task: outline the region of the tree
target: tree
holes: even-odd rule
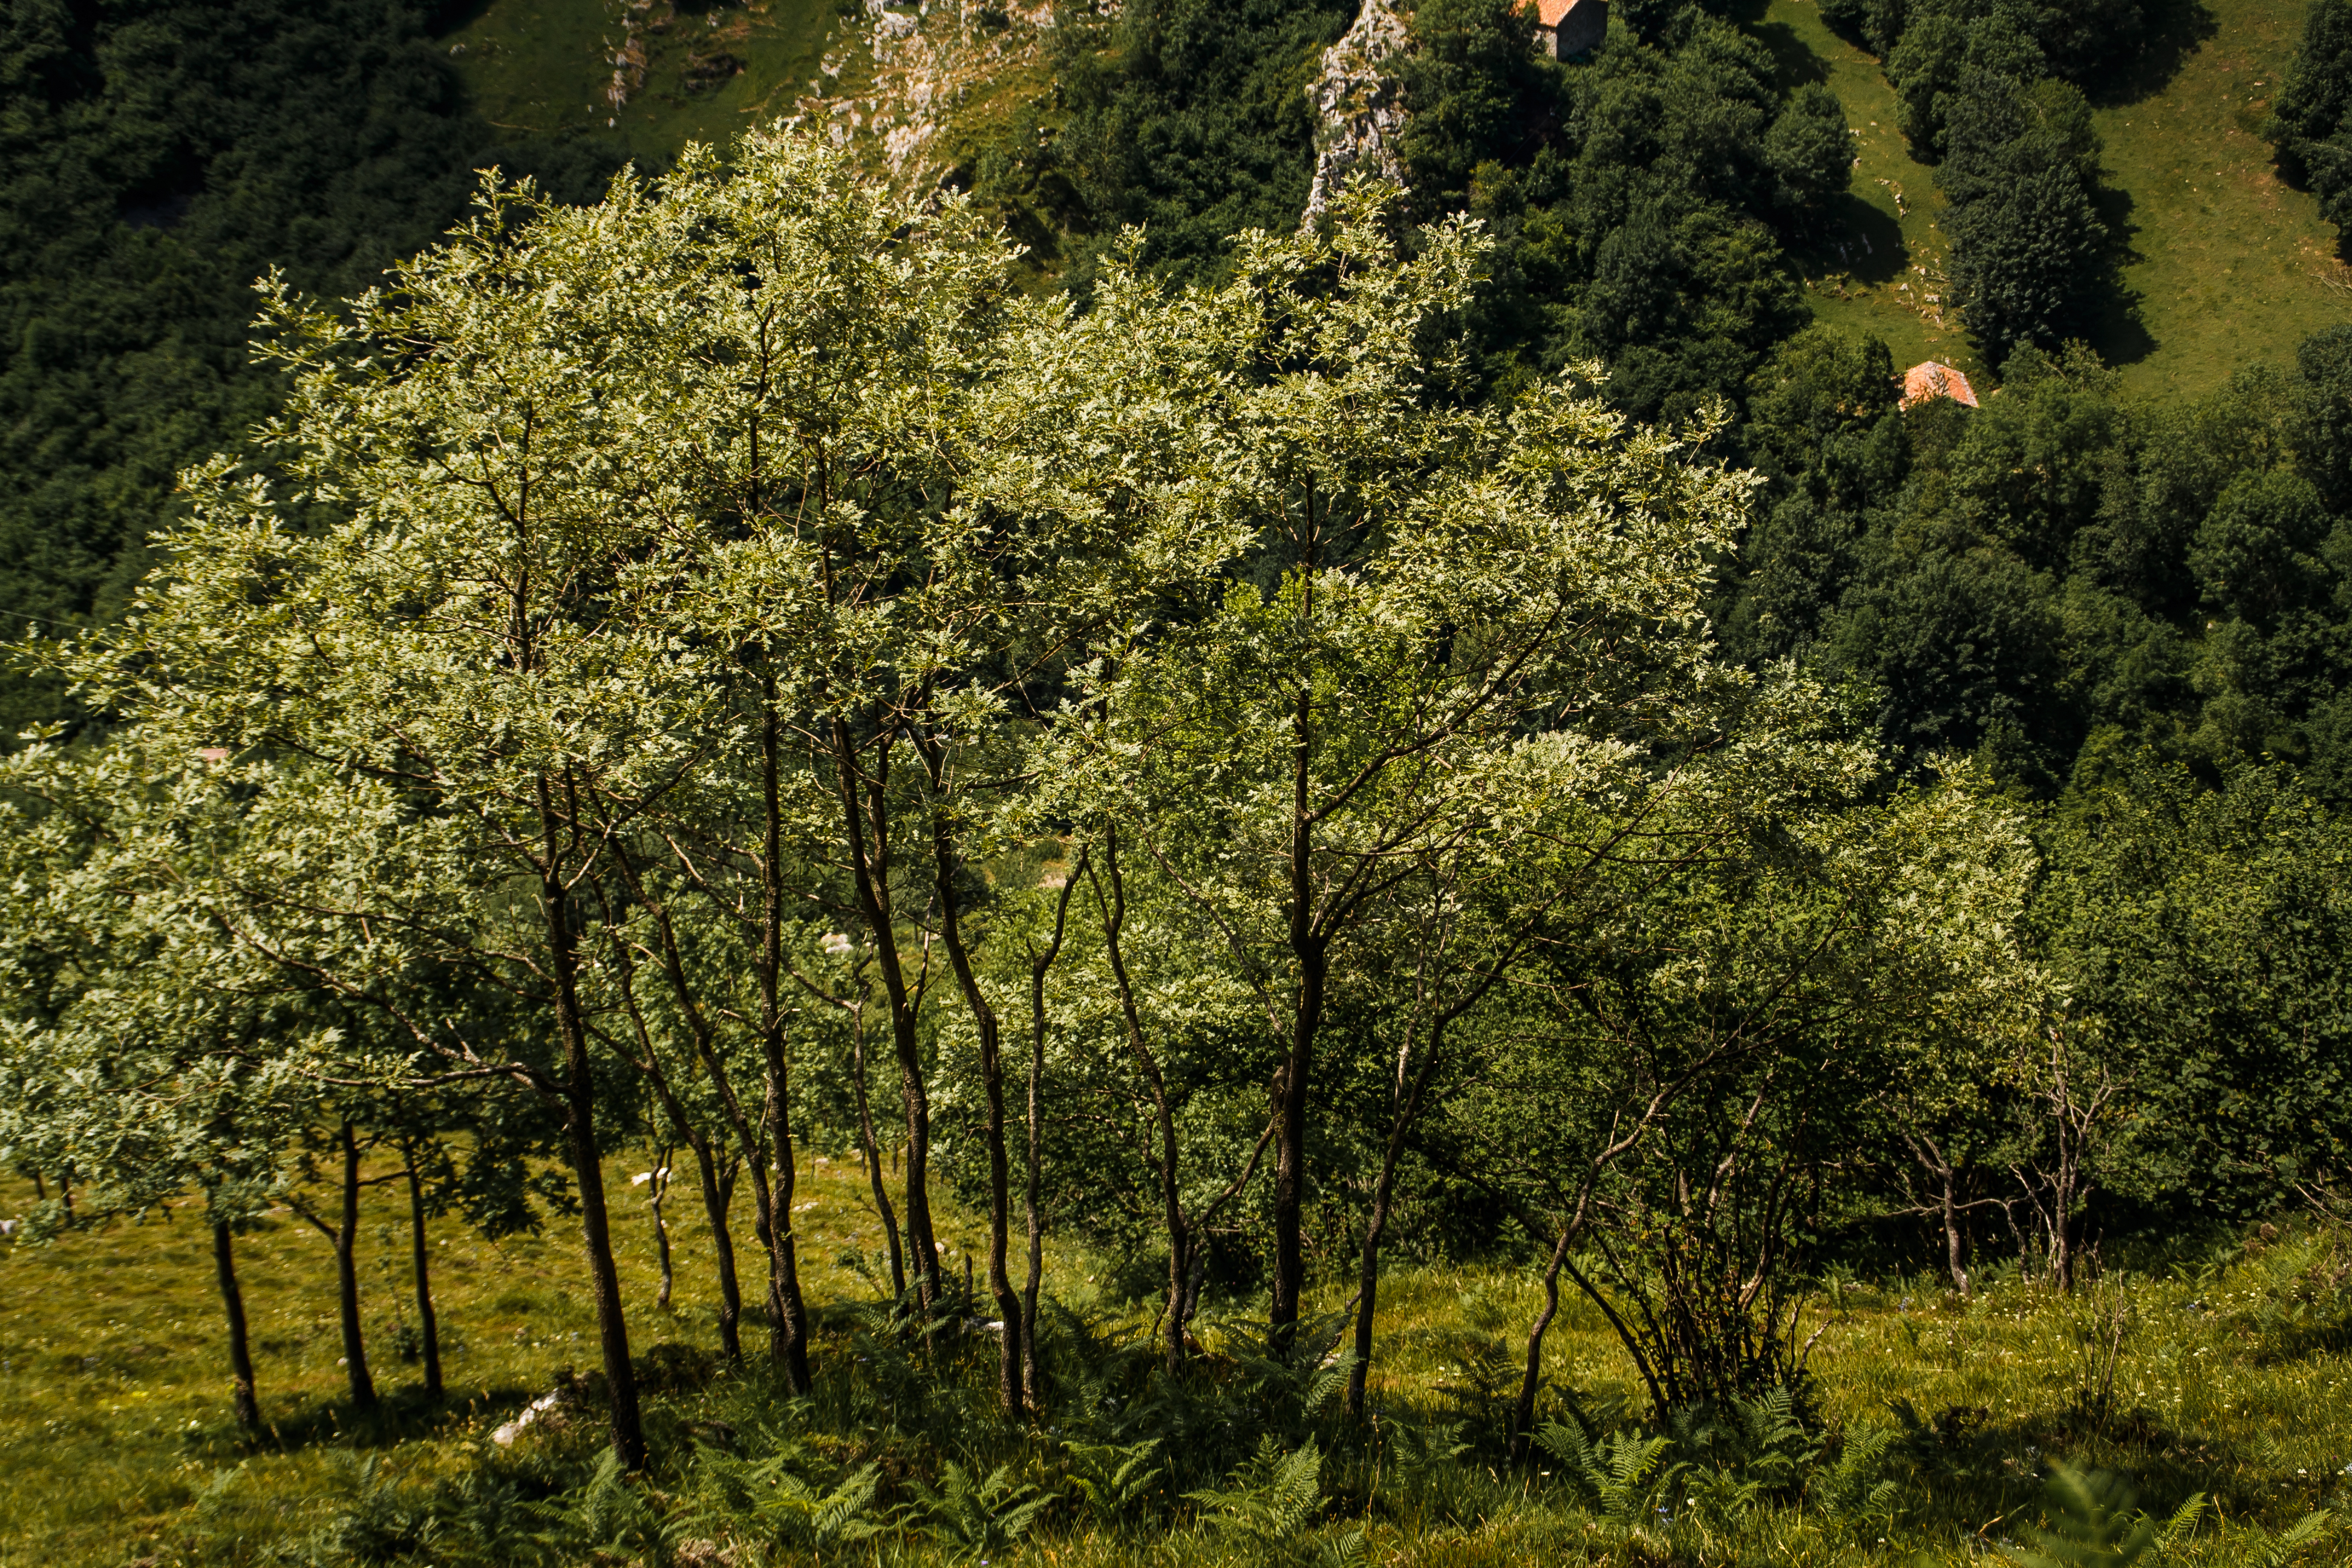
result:
[[[645,1454],[604,1201],[591,1031],[581,992],[591,909],[583,890],[606,869],[614,831],[699,757],[713,692],[698,679],[707,660],[648,610],[646,554],[660,548],[674,479],[642,477],[613,460],[627,431],[657,416],[658,384],[639,373],[646,334],[626,330],[645,299],[607,283],[623,258],[583,242],[640,198],[625,186],[598,214],[532,212],[520,193],[489,188],[473,226],[402,269],[398,294],[363,297],[346,317],[305,305],[274,284],[268,310],[295,385],[286,414],[268,427],[271,479],[220,458],[191,475],[194,515],[167,537],[170,563],[142,591],[135,618],[59,656],[97,702],[162,745],[314,758],[335,772],[278,799],[289,858],[324,866],[308,892],[248,885],[253,910],[290,913],[336,940],[316,958],[295,958],[253,920],[241,933],[262,951],[309,964],[318,984],[360,1005],[381,1005],[390,948],[521,985],[543,1009],[562,1053],[551,1068],[488,1061],[427,1015],[394,1013],[410,1042],[466,1071],[513,1076],[561,1104],[579,1200],[617,1453],[633,1467]],[[408,880],[339,878],[363,848],[399,854]],[[353,973],[353,935],[380,922],[400,934]],[[344,512],[332,527],[313,528],[295,499],[315,496]]]
[[[1280,1343],[1297,1321],[1305,1272],[1300,1233],[1320,1044],[1335,964],[1385,900],[1556,790],[1609,791],[1635,762],[1624,737],[1677,735],[1709,681],[1696,608],[1706,551],[1723,544],[1740,510],[1744,481],[1693,464],[1675,436],[1628,433],[1620,418],[1562,385],[1506,417],[1446,401],[1454,358],[1424,344],[1465,301],[1480,247],[1460,224],[1429,231],[1412,259],[1400,261],[1360,192],[1329,236],[1244,237],[1232,284],[1185,301],[1186,416],[1177,436],[1191,484],[1155,501],[1213,513],[1250,542],[1232,562],[1230,585],[1193,611],[1108,642],[1061,726],[1066,786],[1153,859],[1221,938],[1258,998],[1269,1034],[1275,1162],[1271,1323]],[[1095,312],[1147,332],[1139,290],[1107,287]]]
[[[1634,856],[1601,875],[1633,886],[1590,917],[1545,931],[1517,982],[1528,994],[1446,1108],[1461,1159],[1549,1250],[1548,1302],[1564,1270],[1614,1328],[1663,1417],[1667,1411],[1802,1384],[1803,1346],[1793,1331],[1803,1237],[1818,1225],[1875,1091],[1997,1068],[2032,989],[2017,926],[2036,860],[2019,816],[1967,779],[1903,790],[1876,802],[1885,775],[1812,692],[1799,685],[1778,695],[1778,720],[1744,736],[1655,825],[1687,836],[1680,857]],[[1534,1326],[1513,1430],[1523,1442],[1533,1418],[1549,1303]]]
[[[2352,220],[2352,134],[2347,134],[2347,117],[2352,115],[2352,6],[2342,0],[2314,0],[2307,14],[2304,39],[2263,131],[2289,174],[2305,180],[2320,199],[2323,216],[2342,229]]]
[[[0,762],[0,864],[9,893],[0,910],[0,963],[10,1006],[0,1025],[0,1158],[61,1173],[61,1194],[39,1218],[48,1226],[147,1215],[192,1187],[203,1195],[226,1326],[236,1421],[249,1434],[262,1424],[233,1237],[283,1195],[293,1176],[293,1142],[304,1122],[304,1067],[331,1051],[288,977],[222,939],[205,898],[222,860],[248,851],[238,810],[212,764],[185,751],[160,758],[121,744],[75,757],[39,739]],[[63,1200],[62,1173],[81,1184],[79,1205]]]
[[[1998,362],[2026,342],[2048,344],[2087,323],[2105,279],[2109,235],[2095,208],[2101,144],[2080,89],[2049,79],[2030,84],[2006,75],[1981,70],[1969,76],[1948,110],[1948,152],[1937,179],[1952,205],[1945,223],[1953,241],[1951,283],[1972,332]]]

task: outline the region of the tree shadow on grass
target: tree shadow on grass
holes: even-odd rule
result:
[[[1778,85],[1785,91],[1804,86],[1828,83],[1832,78],[1828,65],[1788,23],[1762,21],[1759,6],[1759,17],[1747,23],[1747,30],[1772,55]]]
[[[2137,53],[2097,72],[2079,84],[2094,105],[2113,107],[2137,102],[2162,91],[2179,73],[2189,58],[2219,32],[2219,20],[2204,0],[2147,0],[2146,26]]]
[[[376,1411],[360,1414],[344,1400],[309,1403],[271,1418],[265,1405],[264,1430],[258,1435],[247,1435],[224,1423],[203,1433],[202,1446],[221,1457],[294,1452],[323,1447],[369,1450],[390,1448],[478,1420],[495,1423],[513,1417],[543,1392],[519,1385],[496,1387],[475,1394],[429,1401],[421,1386],[411,1385],[383,1394]]]
[[[1791,240],[1789,248],[1805,276],[1815,278],[1842,271],[1862,285],[1881,286],[1903,277],[1911,258],[1897,221],[1859,195],[1849,193],[1826,204],[1811,234]]]
[[[2097,215],[2111,237],[2095,306],[2086,315],[2087,340],[2109,366],[2123,366],[2145,361],[2158,346],[2141,315],[2142,295],[2121,281],[2124,268],[2145,258],[2133,244],[2140,230],[2134,219],[2135,200],[2128,191],[2102,184],[2094,197]]]

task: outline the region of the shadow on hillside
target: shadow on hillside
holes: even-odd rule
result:
[[[2137,204],[2129,192],[2103,183],[2095,196],[2095,212],[2111,237],[2097,307],[2089,322],[2089,341],[2108,366],[2117,367],[2136,363],[2147,358],[2158,346],[2144,321],[2141,295],[2121,281],[2124,269],[2145,259],[2135,244],[2140,226],[2133,220]]]
[[[2137,102],[2163,90],[2179,73],[2189,58],[2219,32],[2218,19],[2203,0],[2148,0],[2147,27],[2138,54],[2093,76],[2080,84],[2092,102],[2104,108]]]
[[[440,0],[427,7],[424,19],[428,36],[438,38],[458,31],[477,21],[490,6],[492,0]]]
[[[1898,222],[1859,195],[1849,192],[1827,205],[1817,235],[1790,247],[1806,277],[1844,272],[1862,284],[1879,287],[1902,278],[1909,264],[1909,255]]]
[[[438,1434],[475,1420],[492,1426],[520,1413],[539,1394],[524,1386],[499,1386],[477,1394],[428,1401],[420,1384],[384,1391],[374,1413],[360,1415],[345,1400],[306,1402],[292,1410],[272,1415],[264,1387],[264,1433],[250,1436],[224,1423],[205,1432],[200,1442],[219,1456],[271,1452],[289,1453],[324,1446],[366,1450],[385,1448]]]
[[[1763,21],[1759,6],[1754,19],[1744,18],[1748,32],[1766,47],[1773,58],[1778,84],[1785,90],[1813,84],[1825,84],[1832,79],[1828,65],[1789,23]]]

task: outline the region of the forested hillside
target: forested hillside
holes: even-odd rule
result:
[[[0,608],[12,621],[62,628],[114,617],[151,559],[147,537],[172,514],[176,473],[208,451],[235,447],[281,395],[277,374],[251,362],[254,279],[278,267],[299,287],[340,297],[369,287],[391,262],[427,243],[463,212],[480,164],[534,174],[571,196],[594,195],[616,161],[583,146],[519,139],[487,125],[468,107],[446,55],[430,47],[431,6],[372,1],[173,0],[100,4],[24,0],[0,19]],[[17,675],[0,701],[9,724],[58,712],[55,690]]]
[[[1596,42],[1560,51],[1517,0],[1139,0],[1044,5],[802,0],[17,1],[1,36],[0,607],[18,618],[0,784],[0,1556],[90,1564],[1501,1563],[1685,1568],[2320,1563],[2341,1552],[2352,1307],[2352,321],[2212,371],[2210,331],[2154,377],[2168,318],[2137,288],[2166,245],[2115,147],[2257,0],[1615,0]],[[2316,221],[2352,210],[2352,0],[2317,0],[2240,129]],[[2246,304],[2272,344],[2305,299]]]

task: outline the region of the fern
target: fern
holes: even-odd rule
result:
[[[2201,1491],[2192,1495],[2166,1522],[2158,1528],[2153,1544],[2161,1552],[2169,1552],[2185,1543],[2210,1508],[2209,1495]]]
[[[1690,1468],[1685,1461],[1667,1462],[1675,1443],[1666,1436],[1645,1438],[1629,1431],[1598,1441],[1591,1440],[1578,1426],[1549,1423],[1537,1435],[1537,1443],[1564,1465],[1590,1496],[1603,1517],[1626,1527],[1645,1526],[1661,1509],[1661,1499]]]
[[[2263,1542],[2260,1554],[2252,1560],[2254,1568],[2288,1568],[2299,1559],[2305,1549],[2319,1542],[2329,1531],[2334,1517],[2330,1511],[2322,1510],[2309,1514],[2285,1530]]]
[[[971,1473],[951,1460],[944,1468],[937,1489],[915,1483],[919,1510],[929,1524],[924,1533],[949,1551],[953,1561],[965,1561],[1009,1547],[1023,1537],[1038,1516],[1058,1495],[1033,1485],[1013,1483],[1009,1467],[1000,1466],[983,1480],[975,1482]]]
[[[1810,1496],[1828,1517],[1849,1522],[1892,1519],[1897,1483],[1881,1477],[1895,1435],[1889,1429],[1857,1426],[1847,1430],[1836,1464],[1818,1472],[1809,1483]]]
[[[1156,1489],[1164,1479],[1165,1469],[1156,1459],[1162,1440],[1152,1438],[1129,1446],[1072,1443],[1066,1447],[1074,1462],[1071,1483],[1103,1525],[1113,1526],[1134,1516],[1138,1505]]]
[[[2133,1491],[2122,1479],[2104,1470],[2084,1476],[2063,1466],[2054,1467],[2044,1489],[2053,1512],[2051,1528],[2038,1532],[2037,1550],[2014,1550],[2007,1554],[2024,1568],[2126,1568],[2138,1561],[2155,1542],[2158,1528],[2147,1516],[2132,1517]]]
[[[1186,1493],[1187,1500],[1200,1506],[1204,1527],[1216,1533],[1240,1535],[1265,1543],[1285,1542],[1299,1535],[1318,1512],[1323,1497],[1320,1482],[1323,1454],[1312,1438],[1292,1452],[1283,1453],[1270,1435],[1263,1437],[1254,1457],[1234,1471],[1222,1488]]]

